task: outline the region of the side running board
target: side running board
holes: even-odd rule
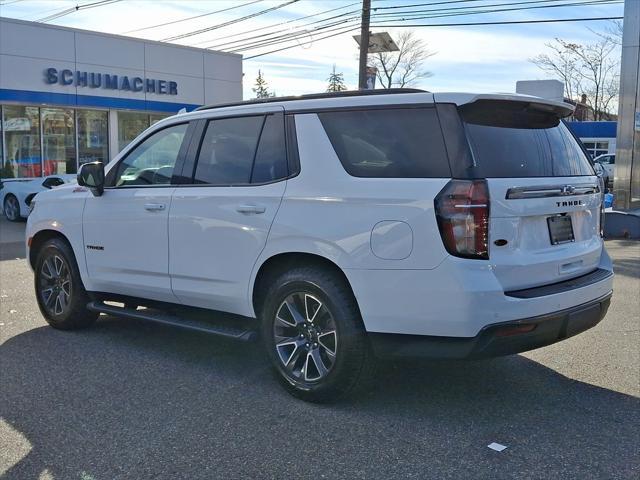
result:
[[[108,305],[99,301],[93,301],[88,304],[87,308],[92,311],[110,315],[140,320],[144,320],[185,329],[207,333],[235,340],[247,342],[257,339],[257,333],[255,330],[227,325],[215,324],[215,312],[212,312],[213,319],[210,321],[194,318],[178,316],[152,309],[145,309],[139,310],[130,308]]]

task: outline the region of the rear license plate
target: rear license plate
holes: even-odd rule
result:
[[[547,220],[551,244],[556,245],[575,241],[574,234],[572,226],[571,217],[567,215],[563,216],[558,216],[548,217]]]

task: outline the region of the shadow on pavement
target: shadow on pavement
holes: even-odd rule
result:
[[[24,242],[20,241],[21,242],[14,242],[0,243],[0,261],[9,260],[22,259],[26,258],[26,250]]]
[[[259,346],[235,344],[207,336],[126,320],[102,318],[92,330],[64,333],[44,326],[13,337],[0,347],[0,415],[13,435],[23,436],[30,445],[24,457],[14,460],[2,479],[36,479],[46,470],[54,479],[179,478],[443,478],[632,478],[639,467],[638,452],[640,399],[570,379],[521,355],[479,362],[405,362],[384,365],[378,376],[378,388],[357,398],[334,405],[310,405],[288,397],[271,377]],[[485,447],[495,441],[510,447],[499,454]]]

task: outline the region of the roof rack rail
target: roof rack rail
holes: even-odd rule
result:
[[[277,97],[259,98],[237,102],[218,104],[200,106],[193,111],[197,111],[227,107],[279,102],[299,100],[335,98],[375,95],[396,94],[419,93],[430,93],[426,90],[411,88],[392,88],[388,89],[368,90],[350,90],[335,92],[308,94],[297,96],[289,96]]]

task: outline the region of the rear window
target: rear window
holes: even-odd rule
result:
[[[318,115],[336,153],[346,171],[352,176],[361,177],[390,178],[435,178],[450,177],[451,174],[439,122],[434,108],[398,108],[374,110],[356,110],[323,112]]]
[[[595,175],[583,150],[565,125],[553,114],[532,110],[525,104],[511,102],[507,104],[497,104],[491,108],[486,105],[463,107],[459,110],[472,154],[471,177],[538,177]]]

